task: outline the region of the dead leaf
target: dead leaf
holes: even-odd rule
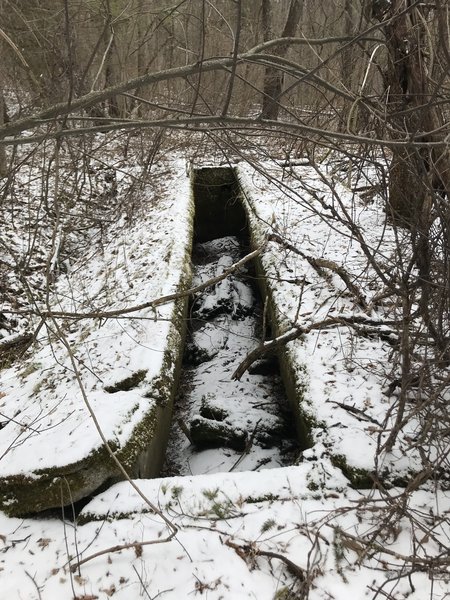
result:
[[[106,595],[110,597],[116,592],[116,588],[114,584],[113,584],[107,589],[101,589],[100,591],[104,592]]]
[[[46,548],[52,540],[49,538],[40,538],[37,542],[38,545],[41,549],[42,550]]]

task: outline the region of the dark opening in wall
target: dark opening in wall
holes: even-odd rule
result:
[[[195,171],[194,182],[195,211],[194,226],[194,244],[204,242],[231,235],[240,238],[248,238],[246,214],[241,201],[239,186],[233,169],[229,167],[219,167],[215,168],[203,168]]]

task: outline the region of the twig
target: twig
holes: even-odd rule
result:
[[[242,453],[229,470],[229,472],[233,471],[242,461],[246,455],[248,455],[253,445],[254,440],[258,426],[262,419],[259,419],[256,424],[249,439],[248,440],[244,449]]]
[[[310,265],[321,275],[323,275],[323,269],[328,269],[337,274],[343,281],[350,292],[357,301],[358,305],[367,310],[368,304],[363,294],[351,280],[351,277],[344,268],[333,261],[327,259],[311,257],[307,255],[284,239],[279,234],[271,233],[268,238],[268,240],[277,242],[289,250],[300,256],[309,262]]]
[[[133,565],[133,569],[135,572],[141,585],[141,589],[149,599],[150,600],[154,600],[150,595],[147,589],[147,585],[144,582],[141,575],[140,575],[135,566],[136,565]],[[143,593],[139,594],[142,595],[142,594]]]
[[[346,404],[335,401],[331,401],[331,403],[336,405],[353,414],[359,417],[363,420],[369,421],[373,423],[379,427],[383,426],[375,419],[366,414],[366,412],[353,406],[346,405]]]
[[[184,420],[181,417],[177,419],[177,423],[181,430],[184,434],[192,446],[193,445],[194,445],[190,432],[190,431]]]
[[[168,540],[165,538],[163,539],[158,539],[146,541],[138,542],[133,542],[126,544],[120,544],[104,549],[92,554],[85,558],[81,559],[75,564],[71,565],[70,570],[74,572],[82,565],[98,557],[102,556],[106,554],[113,553],[132,548],[139,553],[142,546],[153,545],[161,543],[164,543]]]
[[[34,585],[36,589],[38,596],[39,600],[42,600],[40,589],[34,577],[29,573],[25,569],[25,574],[30,578]]]
[[[421,557],[415,554],[413,555],[404,555],[389,549],[385,546],[377,543],[372,540],[368,542],[364,539],[353,535],[344,531],[338,526],[330,524],[326,524],[330,527],[338,532],[340,536],[358,545],[358,553],[362,552],[363,547],[365,556],[369,550],[370,550],[376,553],[386,554],[393,557],[402,562],[423,566],[432,567],[450,566],[450,558],[447,553],[443,554],[442,557]],[[356,550],[357,546],[356,545],[352,547]]]
[[[239,556],[244,560],[248,558],[253,558],[256,556],[263,556],[269,558],[274,558],[283,562],[287,567],[290,573],[298,578],[303,583],[306,579],[305,570],[301,567],[282,554],[270,551],[262,550],[249,544],[241,545],[236,544],[230,540],[226,540],[225,544],[234,549]]]

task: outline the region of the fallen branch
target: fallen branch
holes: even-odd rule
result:
[[[345,325],[354,328],[357,332],[362,333],[363,331],[359,325],[381,326],[386,324],[386,322],[378,321],[355,315],[350,317],[341,316],[337,317],[333,317],[305,326],[295,325],[290,329],[284,333],[273,339],[262,343],[249,353],[239,365],[232,375],[232,379],[239,380],[252,364],[262,356],[267,353],[314,330],[317,330]],[[376,332],[371,329],[370,333]]]
[[[381,428],[382,426],[377,420],[371,417],[365,411],[352,406],[347,405],[341,402],[331,401],[332,404],[334,404],[356,416],[360,420],[368,421],[376,425]]]
[[[22,352],[25,348],[25,350],[30,346],[34,339],[34,335],[28,332],[23,334],[13,335],[5,339],[0,341],[0,353],[13,352]]]
[[[92,554],[78,561],[70,566],[71,572],[76,572],[80,566],[94,559],[106,554],[115,553],[124,550],[133,548],[135,550],[136,556],[142,556],[142,547],[144,546],[157,544],[164,543],[168,540],[164,538],[165,539],[157,539],[148,541],[134,542],[112,546]]]
[[[146,309],[153,308],[166,304],[175,300],[190,296],[200,292],[209,287],[213,286],[240,269],[247,263],[263,252],[268,240],[264,240],[262,244],[256,249],[244,257],[217,276],[212,278],[207,281],[187,290],[166,295],[154,300],[134,306],[125,308],[107,311],[92,311],[88,313],[69,312],[61,311],[43,311],[38,314],[43,318],[65,318],[77,320],[95,318],[116,318]]]
[[[421,557],[416,554],[408,555],[402,554],[392,550],[381,544],[379,544],[372,540],[367,540],[344,531],[338,526],[331,524],[327,525],[336,531],[344,539],[351,543],[347,547],[355,551],[361,558],[371,553],[371,557],[378,553],[381,554],[386,554],[398,560],[404,564],[409,564],[431,568],[442,567],[448,567],[450,564],[450,558],[445,551],[440,556],[434,557]]]

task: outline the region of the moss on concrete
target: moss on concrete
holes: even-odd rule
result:
[[[289,402],[294,415],[299,445],[302,450],[311,447],[313,443],[311,432],[316,423],[307,405],[308,373],[305,365],[299,365],[295,362],[286,346],[280,346],[277,351],[281,375]],[[284,317],[278,310],[273,296],[272,281],[266,277],[266,272],[260,257],[255,258],[255,266],[256,280],[260,289],[261,296],[266,300],[267,304],[269,320],[273,336],[276,337],[285,331],[287,324]],[[246,197],[241,189],[242,196],[241,201],[246,211],[249,228],[251,247],[256,248],[263,242],[263,236],[258,226],[251,203],[251,199]]]
[[[118,448],[116,442],[109,440],[110,445],[131,476],[136,477],[151,477],[157,475],[163,463],[169,433],[173,404],[180,372],[186,331],[186,321],[188,306],[188,298],[180,298],[174,304],[168,338],[159,375],[149,383],[144,396],[153,400],[123,447]],[[121,476],[105,446],[93,450],[81,461],[64,466],[34,472],[32,476],[16,475],[0,479],[0,508],[12,517],[34,513],[70,504],[88,496],[106,484],[120,480]],[[184,250],[184,255],[179,259],[182,267],[178,291],[188,289],[191,281],[190,259],[192,242],[194,208],[192,192],[188,214],[190,236]],[[145,386],[146,370],[141,370],[106,390],[112,393],[120,391],[125,392],[139,385]]]
[[[225,447],[240,451],[244,451],[247,443],[247,433],[242,429],[233,426],[224,421],[219,421],[198,416],[190,421],[190,436],[196,447],[200,448],[221,447]]]
[[[102,482],[117,474],[115,465],[105,448],[101,447],[93,451],[81,461],[64,466],[35,472],[32,477],[23,475],[16,475],[0,479],[0,509],[11,516],[15,516],[38,512],[51,508],[67,505],[77,501],[95,491]]]
[[[145,378],[147,370],[139,370],[134,373],[128,377],[110,386],[105,386],[104,390],[109,393],[115,393],[121,391],[128,391],[137,387]]]
[[[336,467],[340,469],[350,482],[355,489],[368,489],[372,488],[374,483],[369,471],[364,469],[353,467],[349,465],[345,456],[340,454],[335,454],[330,456],[331,463]]]

